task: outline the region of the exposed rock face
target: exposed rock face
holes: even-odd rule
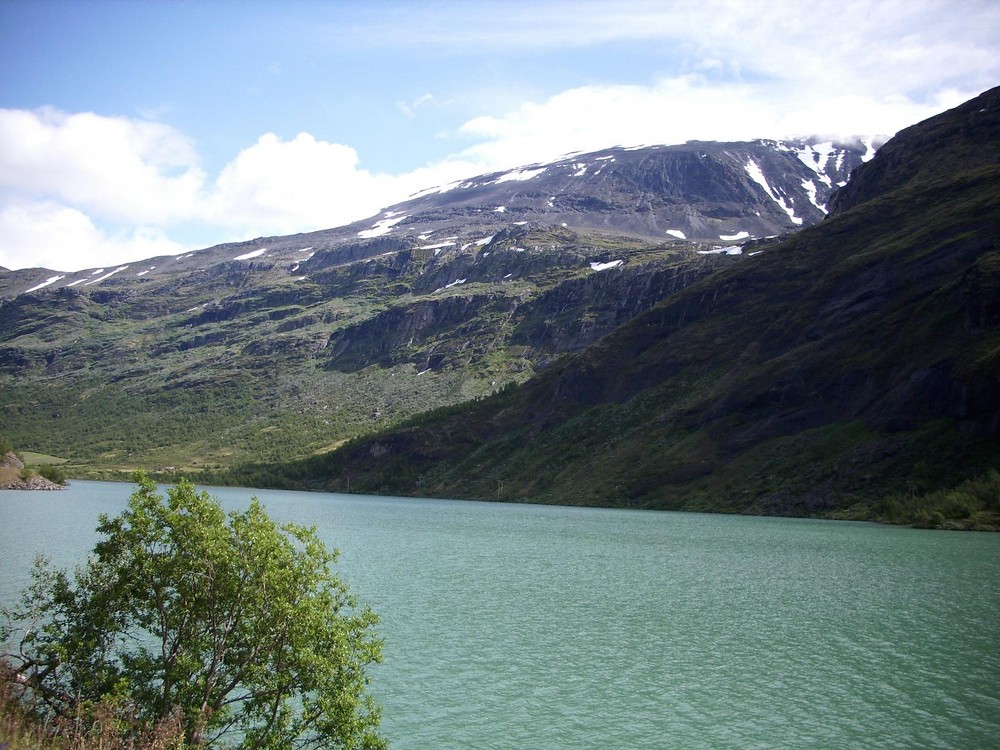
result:
[[[0,466],[18,469],[23,469],[24,465],[20,458],[18,458],[16,454],[11,451],[5,454],[0,462]]]

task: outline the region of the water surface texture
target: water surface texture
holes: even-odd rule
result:
[[[383,729],[393,748],[774,748],[778,747],[989,748],[1000,740],[1000,535],[915,530],[854,523],[479,503],[215,488],[209,490],[229,508],[243,507],[255,493],[275,519],[319,526],[322,538],[342,551],[338,572],[382,618],[386,662],[373,670],[372,692],[384,708]],[[81,561],[94,542],[97,513],[119,513],[133,486],[78,481],[65,493],[0,491],[0,600],[23,587],[35,553],[43,552],[64,566]]]

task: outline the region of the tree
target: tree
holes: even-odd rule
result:
[[[86,564],[70,575],[39,559],[18,610],[5,610],[4,643],[19,640],[18,652],[7,654],[8,676],[51,717],[88,717],[98,704],[126,705],[144,730],[182,713],[186,743],[211,747],[232,743],[243,749],[328,748],[384,748],[386,743],[377,733],[380,712],[367,692],[367,666],[381,660],[381,641],[372,633],[378,618],[367,608],[360,608],[345,584],[330,571],[338,552],[329,552],[312,528],[274,524],[255,498],[246,511],[225,514],[215,499],[184,481],[169,489],[164,500],[149,477],[141,474],[125,511],[113,520],[102,514],[97,528],[101,536]]]

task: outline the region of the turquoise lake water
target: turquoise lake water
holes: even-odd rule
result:
[[[276,520],[317,525],[325,541],[343,552],[337,571],[381,617],[386,661],[373,669],[372,693],[384,709],[383,730],[393,748],[1000,748],[1000,535],[916,530],[855,523],[210,488],[226,507],[244,507],[254,493]],[[97,514],[121,511],[133,485],[75,481],[67,492],[0,492],[0,601],[6,601],[26,583],[34,555],[44,553],[63,566],[82,561],[94,542]]]

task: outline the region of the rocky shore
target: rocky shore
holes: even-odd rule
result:
[[[0,490],[57,490],[64,489],[64,486],[51,481],[37,474],[32,474],[26,477],[21,475],[25,464],[12,452],[8,452],[0,458]]]
[[[0,489],[13,490],[62,490],[65,486],[54,483],[43,477],[36,475],[25,480],[19,477],[13,480],[0,481]]]

